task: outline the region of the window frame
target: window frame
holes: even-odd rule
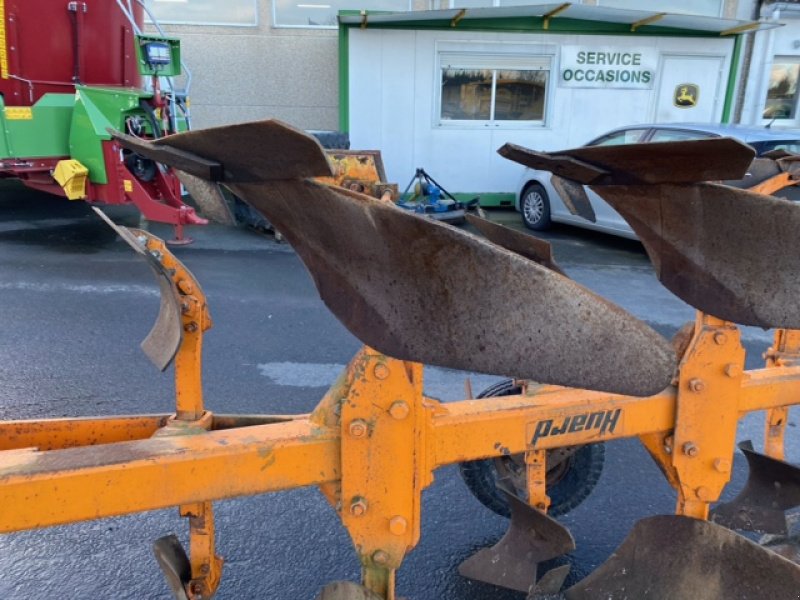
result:
[[[761,119],[766,122],[779,121],[782,125],[791,122],[796,122],[800,116],[800,57],[793,56],[775,55],[770,64],[770,81],[772,77],[772,71],[776,65],[793,65],[797,67],[798,73],[797,79],[795,82],[795,91],[791,101],[792,104],[788,115],[784,117],[772,116],[763,116],[768,107],[767,103],[769,99],[770,85],[768,81],[764,97],[762,97]]]
[[[276,29],[297,29],[320,30],[336,30],[339,28],[338,19],[338,13],[342,10],[352,10],[354,9],[336,8],[334,13],[337,23],[330,25],[303,25],[281,24],[278,21],[278,2],[275,0],[271,1],[271,26]],[[375,11],[378,10],[388,10],[380,6],[380,0],[362,0],[367,5],[361,8]],[[413,10],[413,0],[405,0],[406,7],[405,12],[409,12]]]
[[[436,52],[434,68],[432,126],[437,129],[479,130],[490,129],[543,129],[549,126],[552,98],[556,86],[553,79],[556,61],[556,49],[540,44],[493,43],[475,44],[441,42],[436,45]],[[444,72],[444,65],[453,63],[464,68],[484,68],[492,70],[492,87],[490,99],[489,119],[442,119],[442,88]],[[497,73],[504,70],[528,70],[543,71],[547,73],[543,102],[543,114],[541,120],[498,120],[493,118],[496,106]],[[546,63],[546,67],[525,69],[524,62],[529,59],[533,68],[536,62]],[[469,65],[483,63],[488,59],[492,60],[494,65],[481,67]]]
[[[209,21],[179,20],[163,19],[154,14],[155,20],[152,20],[147,10],[145,10],[145,23],[152,24],[156,22],[159,24],[170,25],[196,26],[205,27],[209,26],[220,27],[246,27],[250,28],[259,26],[259,0],[237,0],[245,4],[252,4],[253,8],[253,21],[247,23],[231,21]],[[188,4],[193,0],[187,0],[183,2],[164,0],[145,0],[147,9],[153,14],[153,5],[160,1],[164,4]]]

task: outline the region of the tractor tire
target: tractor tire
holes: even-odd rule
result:
[[[350,148],[349,134],[347,132],[329,131],[308,131],[308,133],[316,138],[325,149],[346,150]]]
[[[547,492],[551,500],[548,515],[554,517],[566,514],[575,508],[589,496],[599,480],[604,465],[605,449],[602,443],[578,446],[566,460],[567,464],[547,473]],[[498,467],[505,468],[520,463],[521,455],[463,462],[459,465],[462,478],[470,491],[482,504],[500,516],[510,518],[510,510],[504,495],[497,487]],[[505,380],[489,387],[479,394],[478,398],[500,397],[519,394],[521,390],[513,380]],[[526,490],[515,486],[521,498],[526,496]]]
[[[259,212],[234,195],[234,216],[237,223],[250,227],[259,231],[270,232],[274,231],[272,224]],[[349,140],[349,134],[345,132],[331,131],[307,131],[308,134],[316,138],[325,149],[349,149],[350,145]]]
[[[234,208],[233,212],[236,223],[241,224],[259,231],[273,231],[272,225],[264,216],[242,200],[237,196],[233,194]]]
[[[124,161],[125,165],[136,178],[145,183],[150,182],[156,177],[157,171],[156,163],[150,159],[135,153],[126,153]]]

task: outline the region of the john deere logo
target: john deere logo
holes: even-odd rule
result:
[[[699,87],[695,84],[683,83],[676,86],[674,96],[674,105],[681,108],[690,108],[696,106],[699,96]]]

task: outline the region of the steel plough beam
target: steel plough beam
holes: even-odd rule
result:
[[[338,429],[327,429],[308,417],[299,416],[289,421],[237,427],[186,436],[144,439],[145,430],[163,423],[164,415],[117,417],[86,420],[85,429],[71,440],[81,446],[40,452],[30,447],[0,454],[0,504],[10,508],[0,516],[0,532],[15,531],[143,511],[205,500],[214,500],[335,482],[341,477]],[[551,386],[532,396],[521,395],[441,404],[429,399],[425,400],[428,461],[422,468],[432,471],[448,464],[498,455],[499,448],[508,453],[524,452],[536,436],[535,448],[541,449],[631,437],[654,432],[666,433],[674,426],[676,395],[674,387],[648,399]],[[738,401],[741,413],[794,404],[800,395],[800,367],[745,371]],[[33,437],[47,425],[50,431],[71,430],[76,420],[56,419],[43,422],[0,422],[0,432],[28,427]],[[112,436],[102,445],[87,445],[95,438],[93,430],[106,424],[108,419],[117,420],[128,432]],[[586,415],[582,427],[557,433],[567,417]],[[548,433],[536,432],[536,423],[553,421]],[[235,426],[236,416],[214,416],[221,423]],[[99,494],[87,495],[87,489],[109,490]],[[623,417],[614,419],[617,410]]]

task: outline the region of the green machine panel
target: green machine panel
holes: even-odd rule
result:
[[[65,156],[69,155],[69,139],[72,116],[75,100],[73,94],[46,94],[31,107],[7,107],[0,101],[3,135],[0,141],[0,158],[40,158]]]
[[[102,142],[111,139],[108,128],[120,131],[126,131],[125,122],[128,117],[142,115],[143,111],[140,104],[140,99],[152,97],[150,93],[131,88],[107,88],[76,86],[76,91],[69,143],[69,154],[89,169],[89,178],[93,183],[104,184],[108,182],[102,151]]]

